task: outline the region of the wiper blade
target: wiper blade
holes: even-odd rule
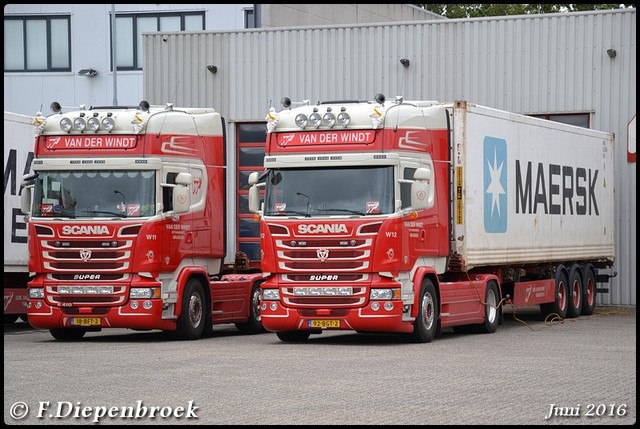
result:
[[[365,213],[348,209],[334,208],[336,209],[327,208],[323,208],[321,209],[317,209],[317,211],[322,212],[337,212],[335,211],[342,212],[347,212],[352,214],[364,216],[366,214]]]
[[[307,217],[311,217],[311,215],[310,214],[292,210],[285,210],[281,211],[275,211],[265,212],[265,215],[293,215],[293,214],[302,216]]]
[[[82,210],[83,213],[98,214],[106,214],[115,216],[123,218],[124,218],[128,217],[124,214],[115,212],[108,211],[94,210]]]

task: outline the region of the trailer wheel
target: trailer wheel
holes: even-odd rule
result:
[[[566,318],[568,303],[568,293],[567,280],[564,267],[562,264],[557,267],[555,278],[555,301],[550,303],[541,304],[541,309],[544,316],[546,317],[554,313],[562,319]]]
[[[427,278],[423,282],[421,287],[418,314],[414,322],[413,341],[421,343],[429,343],[435,338],[437,330],[439,315],[439,306],[435,288],[432,281]]]
[[[256,283],[253,287],[251,292],[250,313],[250,317],[248,322],[240,323],[235,323],[236,328],[242,332],[255,333],[262,333],[266,331],[261,322],[260,301],[260,296],[261,292],[259,283]]]
[[[80,340],[84,336],[87,331],[84,329],[63,329],[55,328],[50,330],[50,334],[56,339],[62,341],[71,341]]]
[[[177,323],[176,335],[178,339],[187,340],[192,340],[200,338],[202,336],[208,315],[204,292],[201,283],[195,279],[190,279],[186,285],[182,299],[182,310]]]
[[[485,318],[484,323],[480,325],[480,331],[483,333],[493,333],[497,330],[500,318],[500,312],[502,311],[502,307],[497,307],[500,300],[499,290],[494,280],[487,283],[485,295]]]
[[[286,342],[302,342],[308,339],[311,333],[312,332],[306,331],[285,331],[281,332],[277,332],[276,334],[281,341]]]
[[[591,315],[594,313],[596,305],[596,298],[597,294],[596,285],[596,276],[593,267],[589,265],[589,266],[584,267],[583,271],[584,275],[583,290],[583,304],[581,310],[581,315]]]
[[[573,264],[569,275],[568,288],[568,299],[567,318],[574,318],[580,315],[582,306],[583,305],[582,301],[583,289],[582,280],[579,264]]]

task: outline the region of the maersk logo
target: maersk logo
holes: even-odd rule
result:
[[[485,231],[489,233],[502,233],[506,232],[507,226],[507,147],[506,140],[487,136],[484,140],[483,153],[484,175],[484,223]]]

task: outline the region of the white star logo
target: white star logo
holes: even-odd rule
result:
[[[490,183],[485,192],[492,195],[492,200],[491,215],[493,219],[494,208],[497,208],[498,216],[500,216],[499,196],[506,193],[500,182],[502,168],[504,164],[500,163],[497,167],[497,153],[494,147],[494,160],[492,166],[488,161],[488,166],[491,179]]]

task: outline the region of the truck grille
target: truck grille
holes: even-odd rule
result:
[[[354,240],[353,245],[346,239],[321,239],[315,240],[309,239],[300,244],[292,245],[292,242],[284,240],[276,240],[276,244],[279,267],[283,272],[317,271],[328,272],[345,272],[364,271],[369,269],[373,239],[364,239]]]
[[[91,272],[120,272],[128,270],[130,264],[131,252],[133,244],[133,240],[101,241],[76,241],[68,240],[64,241],[64,248],[60,247],[60,241],[42,240],[43,252],[43,262],[45,269],[55,272],[73,271],[74,273]]]

